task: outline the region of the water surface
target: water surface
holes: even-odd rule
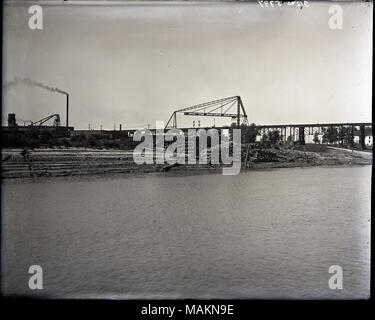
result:
[[[2,286],[3,293],[9,294],[69,298],[331,298],[367,298],[369,293],[370,211],[371,167],[329,168],[287,169],[241,173],[237,176],[223,176],[219,174],[188,176],[104,177],[45,180],[23,183],[4,181],[2,188]],[[44,290],[32,291],[28,288],[28,267],[34,264],[41,265],[44,272]],[[328,286],[330,265],[341,265],[344,275],[343,290],[330,290]]]

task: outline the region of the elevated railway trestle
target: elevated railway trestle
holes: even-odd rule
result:
[[[258,133],[260,136],[267,135],[273,131],[279,131],[281,141],[289,140],[295,142],[297,141],[302,144],[305,144],[305,135],[313,136],[316,134],[321,136],[326,134],[328,139],[332,138],[333,140],[338,142],[341,147],[344,147],[344,143],[354,141],[356,136],[359,138],[358,141],[362,149],[366,149],[366,145],[365,140],[366,136],[372,136],[372,122],[367,122],[365,123],[347,123],[303,124],[273,125],[257,125]]]

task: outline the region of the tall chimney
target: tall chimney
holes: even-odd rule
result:
[[[69,94],[67,94],[66,97],[66,127],[69,127]]]

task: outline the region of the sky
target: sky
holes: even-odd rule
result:
[[[3,83],[18,78],[27,78],[68,92],[70,96],[70,125],[78,129],[100,129],[112,129],[121,123],[123,128],[155,127],[155,120],[167,121],[174,110],[204,102],[237,95],[241,96],[250,123],[265,124],[319,123],[340,122],[371,122],[372,72],[372,3],[340,3],[343,9],[343,30],[331,30],[328,26],[330,4],[325,2],[309,3],[309,7],[301,10],[294,6],[262,8],[256,3],[143,3],[123,5],[68,5],[43,5],[43,30],[30,30],[28,26],[29,15],[27,5],[9,2],[4,5]],[[65,125],[65,96],[23,83],[3,88],[2,125],[6,123],[8,113],[16,113],[18,121],[31,120],[35,121],[58,112]],[[214,119],[209,117],[201,118],[178,115],[179,126],[191,126],[193,121],[201,120],[201,126],[212,126]],[[231,119],[219,119],[215,120],[215,125],[230,124]]]

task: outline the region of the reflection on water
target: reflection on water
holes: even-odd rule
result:
[[[2,205],[3,223],[2,281],[4,293],[53,297],[176,298],[366,298],[369,293],[370,207],[371,167],[325,168],[291,169],[243,173],[238,176],[209,175],[166,177],[128,177],[43,181],[20,184],[7,181],[3,185]],[[42,265],[44,273],[44,290],[36,292],[28,289],[28,267],[33,264]],[[344,289],[333,291],[328,288],[328,267],[333,264],[342,266],[344,275]]]

